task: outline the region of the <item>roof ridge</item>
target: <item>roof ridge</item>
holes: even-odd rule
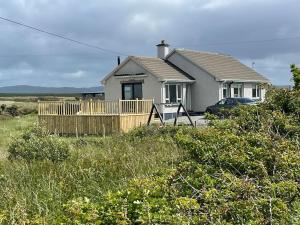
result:
[[[140,58],[153,59],[162,60],[163,62],[163,59],[157,57],[145,56],[130,56],[128,57],[136,58]]]
[[[192,52],[197,53],[201,53],[213,55],[218,55],[225,56],[233,58],[230,54],[228,54],[217,52],[201,51],[188,49],[182,48],[176,48],[173,50],[177,51],[175,50],[181,51]]]

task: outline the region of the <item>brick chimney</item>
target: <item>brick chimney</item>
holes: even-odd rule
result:
[[[169,44],[165,43],[165,40],[162,40],[160,44],[156,45],[157,47],[157,57],[163,59],[165,59],[166,55],[167,56],[169,52]]]

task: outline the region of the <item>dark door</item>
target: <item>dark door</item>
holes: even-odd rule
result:
[[[125,83],[127,84],[122,84],[122,98],[123,100],[127,100],[142,99],[142,83]]]

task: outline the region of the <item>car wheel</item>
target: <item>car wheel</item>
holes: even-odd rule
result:
[[[211,109],[207,109],[206,112],[207,113],[213,114],[212,110]]]

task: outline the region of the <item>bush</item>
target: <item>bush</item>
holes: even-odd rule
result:
[[[75,199],[74,202],[79,201],[76,213],[72,213],[72,201],[67,204],[64,220],[69,222],[74,220],[80,223],[117,224],[299,224],[300,202],[300,150],[299,138],[300,134],[299,117],[299,92],[294,91],[270,90],[266,102],[257,106],[240,106],[228,112],[228,118],[223,120],[213,117],[209,127],[204,129],[166,127],[157,129],[151,128],[139,128],[132,132],[129,137],[145,138],[149,136],[155,136],[172,139],[188,153],[185,158],[179,162],[174,170],[166,171],[151,177],[132,180],[126,188],[104,195],[101,201],[82,203],[82,199]]]
[[[7,104],[1,104],[0,109],[0,114],[2,114],[5,110],[7,106],[5,105]]]
[[[90,221],[95,217],[92,216],[94,211],[93,206],[103,202],[108,191],[114,194],[118,190],[126,187],[127,183],[134,178],[148,177],[160,169],[171,168],[175,166],[173,162],[182,157],[183,153],[177,146],[174,140],[166,136],[155,136],[149,135],[142,138],[135,138],[129,134],[103,137],[95,136],[85,136],[78,139],[74,137],[61,138],[70,142],[72,150],[70,158],[64,162],[58,163],[53,163],[50,161],[34,161],[16,160],[12,161],[4,160],[0,160],[0,219],[2,212],[6,219],[5,224],[25,224],[24,221],[28,224],[37,224],[37,220],[44,219],[42,224],[62,224],[60,220],[64,212],[69,221],[63,224],[75,224],[71,221],[82,221],[76,224],[99,224],[99,219],[94,223]],[[69,210],[64,205],[69,203],[70,208],[73,205],[73,208]],[[73,200],[79,204],[73,204]],[[86,208],[92,207],[90,211]],[[90,199],[89,203],[86,198]],[[76,212],[77,207],[79,211]]]
[[[36,126],[27,130],[18,138],[16,138],[10,143],[8,151],[9,153],[9,159],[24,159],[28,161],[37,160],[50,160],[53,162],[58,162],[66,160],[70,155],[70,147],[68,143],[62,139],[55,135],[50,135],[44,128]]]
[[[5,109],[6,113],[14,117],[17,116],[21,115],[20,114],[20,113],[17,106],[13,105],[11,106],[10,106]]]
[[[169,176],[157,176],[148,178],[131,180],[127,188],[121,191],[115,192],[110,192],[103,196],[102,201],[96,203],[86,198],[78,198],[68,202],[65,206],[65,214],[62,220],[67,224],[74,222],[77,224],[157,224],[199,224],[203,218],[201,215],[196,215],[195,213],[200,207],[196,199],[185,197],[174,198],[171,193],[171,190],[168,184]],[[165,171],[164,173],[169,175],[170,171]]]

